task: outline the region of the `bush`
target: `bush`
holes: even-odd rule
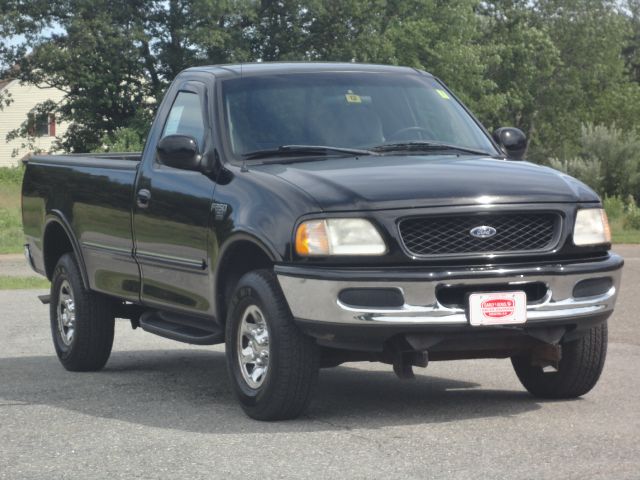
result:
[[[623,228],[626,230],[632,229],[633,230],[640,230],[640,209],[634,208],[633,210],[625,215],[623,223]]]
[[[565,172],[579,179],[594,189],[602,196],[619,196],[623,198],[629,195],[636,195],[640,188],[640,137],[634,132],[624,133],[614,126],[610,127],[588,124],[582,126],[580,141],[580,152],[577,157],[563,160],[552,159],[548,162],[552,167]]]
[[[113,134],[105,135],[102,139],[102,146],[95,151],[98,152],[138,152],[143,150],[145,140],[144,136],[139,133],[140,132],[133,128],[118,128]]]
[[[611,197],[605,197],[603,203],[609,219],[614,220],[622,218],[625,214],[626,206],[624,202],[621,197],[617,196]]]
[[[602,167],[600,161],[596,159],[588,159],[574,158],[566,160],[560,160],[553,157],[549,162],[550,167],[563,172],[582,181],[601,195],[603,188],[603,178],[601,174]]]
[[[0,167],[0,185],[21,185],[24,172],[24,168],[21,166],[17,167]]]

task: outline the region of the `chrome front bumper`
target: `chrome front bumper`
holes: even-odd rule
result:
[[[527,325],[562,321],[612,313],[619,289],[623,259],[612,253],[607,259],[589,262],[501,268],[482,267],[443,271],[428,270],[420,271],[413,270],[401,271],[339,269],[331,270],[320,268],[281,266],[275,267],[278,279],[293,315],[298,320],[355,326],[360,325],[434,326],[467,325],[469,320],[463,308],[450,308],[443,305],[436,299],[436,288],[440,286],[477,286],[479,291],[483,291],[482,285],[499,283],[514,286],[528,282],[543,282],[547,287],[547,295],[539,302],[527,306]],[[365,308],[342,304],[338,297],[342,290],[354,288],[395,288],[400,290],[405,300],[404,306],[391,308]],[[582,280],[599,278],[610,277],[613,285],[604,293],[596,296],[573,298],[573,291],[576,284]]]

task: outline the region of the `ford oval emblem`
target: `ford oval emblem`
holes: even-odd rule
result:
[[[481,239],[485,239],[493,237],[497,233],[496,229],[490,226],[478,226],[470,230],[470,235],[477,238]]]

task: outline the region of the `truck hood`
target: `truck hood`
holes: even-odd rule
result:
[[[454,205],[517,203],[557,203],[598,202],[599,198],[593,190],[577,180],[553,169],[526,162],[470,156],[434,155],[416,156],[396,155],[390,156],[365,156],[357,158],[334,158],[283,164],[262,164],[250,168],[276,176],[287,182],[300,188],[312,196],[324,211],[366,210]]]

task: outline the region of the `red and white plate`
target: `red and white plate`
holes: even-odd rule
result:
[[[469,295],[469,314],[470,324],[474,326],[512,325],[525,323],[527,319],[527,302],[526,293],[522,291],[514,291],[510,292],[476,293]]]

